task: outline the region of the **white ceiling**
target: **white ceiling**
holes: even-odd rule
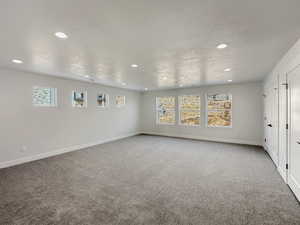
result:
[[[175,88],[181,85],[185,87],[225,83],[230,79],[234,82],[244,82],[260,80],[269,72],[275,64],[300,36],[300,0],[159,0],[23,0],[2,0],[0,4],[0,25],[1,29],[0,40],[0,66],[2,67],[76,79],[88,80],[84,76],[89,75],[97,82],[120,87],[125,82],[124,88],[141,90],[145,88],[154,89]],[[61,40],[53,35],[58,31],[64,32],[70,37],[66,40]],[[222,50],[215,49],[218,43],[227,43],[229,47]],[[10,61],[15,58],[23,60],[24,64],[14,64]],[[139,64],[139,68],[130,68],[132,63]],[[232,68],[232,72],[224,72],[224,68]]]

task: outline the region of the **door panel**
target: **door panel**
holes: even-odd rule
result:
[[[286,169],[287,159],[287,145],[288,141],[287,130],[286,126],[288,122],[287,117],[287,110],[288,108],[287,103],[288,99],[287,94],[287,84],[286,75],[285,75],[280,78],[279,92],[279,125],[278,123],[279,129],[279,137],[278,142],[279,140],[278,149],[278,169],[285,182],[287,182],[287,178],[288,174]]]
[[[279,151],[278,144],[279,146],[278,135],[279,135],[278,130],[279,125],[278,120],[279,109],[278,104],[278,80],[276,79],[274,83],[273,90],[273,96],[272,101],[273,99],[272,110],[273,111],[272,118],[272,123],[273,127],[272,131],[273,139],[273,148],[274,160],[277,167],[278,167],[279,163]]]
[[[265,93],[265,105],[264,103],[265,109],[264,108],[265,114],[264,121],[265,137],[265,144],[267,151],[270,151],[269,133],[269,127],[268,127],[270,115],[268,114],[270,114],[270,110],[269,95],[268,90],[266,90]]]
[[[276,79],[269,84],[268,88],[266,88],[265,107],[266,105],[265,112],[265,125],[266,145],[267,149],[276,166],[278,166],[278,84]]]
[[[288,182],[291,188],[294,192],[298,199],[300,199],[300,68],[289,74],[289,87],[290,94],[289,98],[290,120],[290,127],[289,152],[289,163],[288,178]]]
[[[266,143],[267,149],[271,156],[273,156],[273,144],[272,139],[273,141],[272,128],[272,93],[269,88],[266,93],[266,118],[265,122],[266,138]]]

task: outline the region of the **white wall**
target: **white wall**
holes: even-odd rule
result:
[[[0,132],[0,168],[69,151],[142,132],[149,133],[229,142],[261,145],[263,136],[262,129],[262,88],[261,83],[235,84],[160,91],[152,91],[143,93],[84,82],[9,70],[1,69],[0,74],[0,98],[2,105],[0,112],[1,127]],[[156,125],[155,97],[170,95],[177,96],[182,94],[200,94],[202,107],[200,127]],[[221,93],[229,93],[233,94],[233,128],[205,128],[205,93]],[[55,87],[58,91],[58,108],[32,107],[32,86]],[[71,99],[71,94],[73,90],[86,90],[88,94],[88,108],[72,108]],[[98,92],[109,94],[110,104],[107,109],[97,108],[96,103],[96,97]],[[126,95],[126,107],[116,108],[114,99],[116,95]]]
[[[171,90],[145,92],[142,96],[142,114],[141,127],[143,133],[156,134],[203,139],[236,143],[262,145],[263,137],[263,98],[262,85],[261,81],[256,83],[238,84],[212,86],[208,86],[196,88],[179,89]],[[155,101],[156,96],[175,96],[183,95],[187,94],[201,94],[201,127],[192,127],[177,125],[157,125],[156,122]],[[205,93],[230,93],[233,97],[233,128],[207,128],[205,124]],[[177,111],[177,123],[178,121],[178,109]]]
[[[140,93],[132,91],[83,82],[21,72],[6,70],[0,70],[0,98],[1,102],[0,119],[1,124],[0,131],[0,167],[4,167],[10,165],[39,158],[59,152],[73,150],[81,146],[86,146],[129,135],[139,132],[140,100]],[[58,107],[53,108],[37,107],[32,106],[32,86],[55,87],[58,91]],[[86,90],[88,99],[88,108],[72,108],[71,99],[71,92],[74,90]],[[109,94],[110,104],[107,109],[97,108],[96,103],[97,92],[101,92]],[[126,106],[117,108],[114,100],[116,95],[126,95]],[[22,146],[26,146],[25,151]]]
[[[276,65],[270,73],[266,78],[264,83],[267,84],[270,80],[275,79],[276,79],[277,76],[279,76],[281,80],[284,79],[286,73],[287,73],[295,69],[295,67],[300,65],[300,38],[289,50],[284,56]]]
[[[278,97],[277,106],[273,109],[278,111],[273,114],[278,115],[278,118],[274,118],[274,120],[278,120],[276,127],[279,137],[273,149],[267,149],[272,158],[274,162],[278,167],[278,169],[284,180],[287,181],[287,173],[285,167],[286,162],[287,164],[287,133],[285,127],[287,120],[287,98],[285,89],[282,84],[286,83],[286,78],[288,73],[289,73],[297,67],[300,66],[300,38],[276,65],[264,81],[264,92],[268,92],[268,88],[276,88],[278,92]],[[278,154],[278,159],[271,155]],[[265,104],[265,111],[267,110],[267,106]],[[269,135],[265,131],[265,136]]]

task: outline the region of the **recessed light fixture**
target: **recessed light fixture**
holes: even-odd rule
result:
[[[127,84],[124,82],[121,84],[124,86]]]
[[[90,78],[90,76],[89,75],[85,75],[85,78]]]
[[[228,47],[228,45],[224,43],[217,45],[217,49],[224,49]]]
[[[149,90],[147,89],[149,88],[144,88],[145,91]]]
[[[183,87],[182,83],[181,85],[180,83],[179,87]]]
[[[165,80],[169,79],[166,77],[161,78],[164,80]]]
[[[226,72],[230,72],[231,70],[231,68],[227,68],[223,70]]]
[[[18,64],[22,64],[24,62],[21,60],[17,59],[13,59],[12,62]]]
[[[136,64],[132,64],[131,67],[133,68],[137,68],[139,66]]]
[[[228,82],[232,82],[232,80],[227,80]]]
[[[68,37],[69,36],[62,32],[57,32],[56,31],[55,36],[62,39],[67,39]]]

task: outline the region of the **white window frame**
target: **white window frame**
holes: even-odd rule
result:
[[[98,104],[98,100],[97,103],[97,107],[102,108],[108,108],[109,106],[109,94],[103,93],[104,92],[100,93],[97,94],[97,99],[99,95],[106,95],[106,102],[107,102],[105,106],[101,106]]]
[[[233,115],[233,101],[232,94],[228,93],[216,93],[212,94],[207,94],[205,95],[206,103],[206,127],[209,128],[232,128],[233,126],[233,119],[232,121]],[[216,95],[218,94],[225,94],[229,96],[230,97],[231,105],[231,109],[229,110],[225,110],[221,109],[217,110],[209,110],[208,107],[208,95]],[[230,120],[230,126],[212,126],[208,124],[208,112],[210,111],[214,112],[223,111],[230,111],[231,115]]]
[[[156,98],[156,124],[159,125],[176,125],[176,97],[174,96],[159,96],[157,97]],[[161,123],[159,119],[159,113],[160,111],[158,107],[158,99],[161,98],[174,98],[174,110],[166,110],[167,111],[171,111],[171,112],[173,111],[174,113],[175,118],[174,123]]]
[[[193,127],[197,127],[201,126],[201,97],[200,93],[199,95],[194,94],[196,95],[190,94],[192,95],[182,95],[178,96],[178,106],[179,118],[178,125],[183,126]],[[185,110],[180,108],[180,102],[181,104],[180,98],[183,97],[188,97],[191,96],[195,96],[199,97],[199,103],[200,107],[199,110]],[[191,111],[195,112],[199,112],[200,116],[200,120],[199,125],[195,125],[183,124],[181,122],[181,113],[182,111],[191,112]]]
[[[32,89],[32,105],[35,107],[56,107],[58,106],[57,101],[57,88],[47,87],[37,86],[33,86]],[[54,91],[52,92],[51,90],[51,99],[53,99],[53,104],[47,105],[45,105],[35,104],[33,100],[33,91],[35,88],[44,89],[50,89]]]
[[[126,104],[126,96],[124,95],[117,95],[115,98],[115,103],[117,107],[124,107]],[[122,104],[117,104],[117,98],[119,97],[123,97],[124,99],[124,103]]]
[[[80,108],[78,109],[83,108],[87,108],[87,99],[88,101],[87,91],[79,91],[73,90],[72,93],[71,99],[72,103],[72,107],[75,108]],[[85,94],[84,101],[85,99],[84,103],[85,104],[81,107],[76,106],[73,98],[74,97],[74,93],[76,92],[81,92]]]

